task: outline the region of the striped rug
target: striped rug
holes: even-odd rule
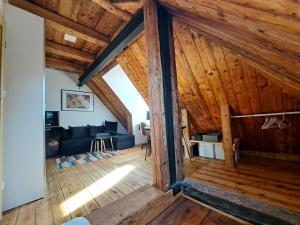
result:
[[[120,154],[120,152],[118,151],[107,151],[103,153],[101,151],[99,155],[95,152],[91,153],[85,153],[76,155],[68,156],[64,156],[56,159],[57,168],[61,169],[87,163],[95,161],[109,158]]]

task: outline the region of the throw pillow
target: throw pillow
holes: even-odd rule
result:
[[[70,135],[72,139],[77,138],[88,138],[89,136],[88,128],[84,126],[85,127],[70,127],[69,125]]]
[[[117,133],[118,123],[118,122],[105,121],[105,132],[112,133]]]
[[[103,133],[104,131],[104,126],[92,126],[90,125],[88,126],[89,130],[89,136],[91,137],[95,137],[97,133]]]

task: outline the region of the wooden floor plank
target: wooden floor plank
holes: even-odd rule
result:
[[[275,159],[270,163],[269,161],[261,158],[242,158],[235,169],[226,168],[223,161],[210,159],[201,157],[195,157],[192,162],[186,165],[188,177],[216,186],[235,192],[240,193],[254,199],[266,202],[272,204],[295,211],[300,212],[300,193],[299,195],[300,186],[299,182],[300,178],[300,174],[298,169],[299,165],[296,163],[292,163],[291,167],[289,167],[290,162],[279,160],[274,165]]]
[[[42,199],[36,202],[36,225],[52,225],[54,224],[52,212],[51,203],[50,199],[46,198],[48,199],[44,198],[46,199]]]
[[[89,192],[93,197],[95,201],[99,204],[100,207],[104,207],[107,205],[111,204],[113,201],[106,192],[100,193],[99,192],[94,186],[95,181],[85,172],[83,172],[86,167],[86,165],[82,165],[81,169],[81,173],[83,173],[79,176],[81,181],[86,187]]]
[[[107,225],[111,225],[120,224],[121,221],[126,221],[130,215],[134,214],[137,210],[143,207],[152,200],[161,197],[164,193],[158,189],[154,188],[153,186],[148,184],[148,185],[144,186],[128,195],[120,200],[104,208],[95,211],[89,215],[87,217],[91,224],[96,225],[100,225],[104,224]]]
[[[8,211],[4,213],[2,220],[1,225],[15,225],[17,220],[20,208],[19,206],[18,208],[11,210]]]
[[[34,225],[36,220],[35,216],[36,208],[35,209],[36,203],[34,202],[32,203],[31,203],[21,206],[20,209],[17,222],[16,221],[16,225]]]
[[[140,146],[129,150],[120,151],[120,154],[114,157],[85,164],[74,167],[57,169],[55,159],[48,159],[46,165],[47,184],[45,198],[3,213],[3,219],[0,225],[17,225],[21,224],[52,225],[50,224],[58,225],[67,221],[76,216],[85,215],[97,209],[107,206],[147,184],[152,184],[152,171],[151,158],[144,160],[145,151],[140,149]],[[185,161],[185,172],[188,177],[192,177],[216,186],[246,195],[249,197],[263,201],[289,209],[300,211],[300,164],[274,160],[267,160],[250,157],[248,158],[242,158],[236,169],[232,170],[224,167],[224,162],[220,160],[214,160],[196,157],[189,161]],[[125,166],[133,166],[134,168],[131,172],[107,189],[102,192],[103,187],[97,182],[107,176],[114,171]],[[216,221],[205,219],[206,223],[216,224]],[[74,196],[73,202],[66,201]],[[194,215],[192,211],[186,215]],[[74,206],[79,208],[73,211]],[[191,224],[195,223],[191,218]],[[180,214],[180,208],[178,212]]]
[[[160,224],[169,225],[203,225],[201,224],[210,225],[215,225],[219,224],[226,225],[237,225],[242,224],[230,218],[213,211],[190,200],[184,197],[181,197],[176,201],[158,216],[148,224],[150,225],[162,225]]]
[[[94,200],[92,196],[88,191],[84,185],[82,183],[79,178],[80,173],[77,173],[77,169],[78,171],[79,167],[72,167],[72,170],[73,172],[69,174],[69,179],[73,188],[77,193],[79,199],[83,205],[87,213],[88,214],[98,208],[100,208],[99,207],[98,203]]]
[[[121,198],[146,184],[152,184],[151,172],[146,172],[150,165],[151,168],[151,163],[147,162],[148,167],[140,172],[135,172],[126,176],[120,181],[104,192],[99,194],[100,187],[97,186],[96,182],[107,175],[114,170],[119,168],[131,162],[135,166],[143,164],[144,151],[138,147],[127,150],[121,150],[120,155],[107,159],[101,160],[87,164],[61,169],[57,169],[55,159],[48,159],[46,162],[46,167],[47,185],[44,199],[22,206],[4,213],[3,218],[0,225],[34,224],[39,225],[48,225],[52,224],[57,225],[61,224],[75,217],[85,215],[93,211],[98,208],[106,206]],[[142,160],[142,164],[136,164],[134,163]]]

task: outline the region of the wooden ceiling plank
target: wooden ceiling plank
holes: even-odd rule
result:
[[[255,113],[252,110],[250,102],[251,102],[251,97],[253,96],[250,96],[245,82],[245,74],[242,66],[242,62],[234,55],[229,51],[228,50],[224,50],[224,52],[225,60],[229,69],[229,74],[231,78],[231,82],[232,81],[235,94],[237,97],[239,105],[240,110],[242,114],[251,114]],[[257,133],[253,133],[253,134],[248,133],[249,130],[254,130],[255,124],[255,120],[252,118],[246,118],[240,121],[243,125],[243,126],[249,128],[244,131],[246,133],[246,137],[250,135],[254,137],[255,138],[251,139],[244,140],[247,144],[247,146],[252,147],[256,146],[258,144],[257,142],[258,138],[257,137]]]
[[[276,12],[270,13],[266,11],[272,8],[274,0],[265,4],[269,6],[263,10],[259,9],[248,7],[253,2],[249,0],[245,0],[249,5],[234,4],[229,1],[219,0],[214,1],[206,0],[158,0],[164,5],[175,11],[181,9],[191,14],[200,16],[209,20],[222,23],[225,25],[233,26],[240,30],[246,29],[248,32],[252,32],[259,36],[267,38],[273,38],[272,42],[277,39],[294,43],[299,46],[299,31],[300,27],[299,23],[299,19],[292,15],[288,16],[274,13]],[[294,11],[299,11],[299,4],[295,3]]]
[[[195,122],[196,127],[200,130],[205,130],[216,131],[216,127],[215,127],[209,112],[205,101],[197,85],[197,82],[193,74],[179,42],[177,37],[174,39],[175,45],[176,65],[178,81],[178,85],[183,86],[183,88],[180,93],[182,95],[181,100],[186,103],[186,107],[188,111]]]
[[[68,24],[67,24],[63,22],[57,22],[50,20],[46,19],[46,25],[51,28],[59,30],[65,33],[67,33],[76,37],[84,40],[98,45],[103,47],[107,46],[109,42],[109,38],[107,36],[100,34],[97,32],[89,28],[83,26],[79,24],[72,21],[67,21],[70,23]]]
[[[255,68],[249,65],[242,61],[241,63],[244,73],[245,82],[247,89],[247,95],[252,96],[248,99],[250,100],[250,105],[253,113],[257,113],[262,111],[261,101],[259,91],[258,85],[257,76]],[[260,118],[253,119],[253,125],[254,125],[253,129],[258,130],[255,133],[257,140],[257,147],[258,145],[260,149],[262,149],[267,145],[265,132],[261,129],[262,124],[265,122],[265,118],[260,117]]]
[[[219,130],[221,130],[220,117],[220,109],[217,102],[209,83],[205,75],[205,73],[198,51],[194,51],[198,49],[197,48],[194,41],[190,30],[184,25],[174,20],[174,32],[175,32],[179,42],[186,57],[193,74],[197,82],[200,91],[207,105],[215,126]]]
[[[83,25],[92,29],[95,29],[96,26],[101,17],[107,12],[106,10],[102,8],[90,1],[84,0],[82,3],[75,21]],[[98,30],[98,32],[100,32],[106,35],[102,30]]]
[[[124,21],[107,11],[105,11],[105,12],[102,16],[98,21],[95,27],[95,30],[100,31],[106,35],[110,36],[110,38],[112,34],[122,23]],[[124,23],[126,24],[125,21]]]
[[[100,46],[107,46],[110,40],[108,37],[94,30],[84,26],[71,20],[52,12],[48,10],[38,6],[28,1],[20,0],[9,0],[10,3],[15,6],[32,13],[45,18],[46,20],[46,25],[51,28],[63,31],[65,33],[67,33]]]
[[[250,100],[250,104],[252,109],[253,114],[261,112],[261,109],[260,98],[257,83],[257,78],[255,68],[249,65],[244,62],[241,62],[241,66],[242,66],[244,72],[245,84],[247,88],[247,93],[251,95],[249,96],[253,96],[248,100]]]
[[[58,10],[58,14],[59,14],[67,18],[69,18],[75,21],[76,21],[79,10],[83,2],[83,0],[60,0]]]
[[[138,9],[142,8],[143,4],[143,0],[113,0],[112,2],[115,6],[120,8],[124,10],[140,10]]]
[[[131,20],[132,16],[131,14],[121,9],[114,5],[108,0],[92,0],[92,2],[96,3],[96,4],[105,9],[111,13],[119,17],[125,21],[127,21],[127,22]]]
[[[237,98],[235,94],[230,76],[228,67],[225,60],[222,48],[216,44],[210,41],[209,46],[210,44],[210,49],[212,53],[216,66],[220,76],[220,80],[224,89],[227,99],[231,106],[234,112],[240,114],[240,110],[238,104]]]
[[[214,94],[219,105],[219,106],[228,104],[228,102],[222,85],[220,79],[219,73],[216,67],[210,48],[206,39],[202,36],[196,33],[193,33],[195,43],[203,65],[206,76],[207,77]]]
[[[85,69],[83,66],[76,64],[60,60],[47,57],[46,58],[46,68],[49,68],[58,70],[62,71],[75,73],[77,74],[81,74],[83,73]]]
[[[279,85],[294,95],[299,95],[300,89],[300,66],[296,58],[291,59],[286,54],[281,55],[272,50],[265,46],[255,43],[251,38],[229,31],[225,31],[225,27],[219,27],[208,25],[195,19],[184,16],[183,18],[176,17],[182,22],[189,24],[195,30],[204,36],[208,39],[220,44],[233,51],[244,61],[258,69],[264,71],[267,76]]]
[[[46,41],[46,46],[45,48],[46,52],[50,52],[50,53],[62,56],[69,58],[75,59],[81,61],[91,63],[95,60],[95,56],[92,54],[73,48],[63,45],[50,41]]]

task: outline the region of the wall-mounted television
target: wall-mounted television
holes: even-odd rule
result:
[[[45,114],[45,123],[46,127],[50,127],[59,126],[59,111],[46,111]]]

